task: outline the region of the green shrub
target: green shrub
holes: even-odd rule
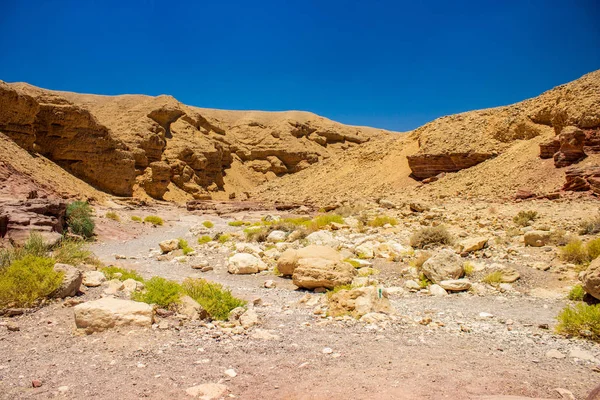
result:
[[[492,285],[496,285],[502,282],[503,275],[501,271],[494,271],[485,276],[482,280],[485,283]]]
[[[138,216],[131,216],[131,220],[135,222],[142,222],[142,218]]]
[[[307,224],[307,228],[312,231],[316,231],[320,230],[324,228],[332,223],[344,224],[344,220],[343,217],[337,214],[324,214],[318,216],[308,223]]]
[[[67,224],[73,233],[81,236],[87,239],[91,238],[94,234],[95,225],[92,219],[92,211],[91,206],[86,202],[80,201],[76,201],[67,205],[66,216]]]
[[[163,308],[167,308],[178,303],[182,292],[182,287],[177,283],[161,277],[154,277],[145,282],[145,290],[141,292],[137,292],[133,294],[132,299],[150,304],[155,304]]]
[[[199,279],[187,278],[182,285],[184,293],[185,293],[199,303],[209,314],[214,320],[226,320],[231,310],[235,308],[245,306],[246,302],[233,296],[229,290],[224,289],[222,285],[209,282],[203,279]]]
[[[247,224],[243,221],[232,221],[228,222],[228,225],[234,227],[238,227],[246,225]]]
[[[600,256],[600,238],[596,238],[596,239],[589,241],[586,245],[586,250],[590,260],[594,260]]]
[[[327,293],[327,297],[330,298],[335,294],[341,291],[346,290],[350,290],[354,288],[355,287],[351,284],[347,284],[343,285],[335,286],[331,291],[330,289]]]
[[[426,227],[416,232],[411,236],[410,241],[411,246],[417,248],[422,248],[429,247],[437,245],[451,245],[454,241],[452,236],[443,225],[439,225],[434,227]]]
[[[178,241],[178,247],[183,251],[184,255],[187,255],[195,250],[188,245],[188,243],[185,239],[181,239],[181,237]]]
[[[41,235],[32,231],[26,243],[22,246],[16,246],[0,249],[0,269],[8,267],[11,263],[28,255],[39,257],[46,257],[49,249],[45,244]]]
[[[569,336],[582,337],[596,341],[600,341],[600,305],[591,305],[581,302],[572,307],[568,306],[561,311],[557,318],[559,323],[556,328],[557,333]]]
[[[207,235],[204,235],[198,238],[198,244],[204,244],[208,243],[212,241],[212,237],[211,237]]]
[[[568,295],[568,299],[574,301],[582,301],[585,296],[585,291],[581,285],[575,285],[570,291]]]
[[[227,242],[231,239],[231,236],[227,234],[221,234],[220,236],[219,234],[218,241],[219,243],[223,244]]]
[[[600,215],[591,218],[587,220],[582,221],[579,226],[579,233],[582,235],[590,235],[600,233]]]
[[[144,222],[150,223],[155,226],[162,226],[164,222],[162,218],[158,216],[151,215],[144,218]]]
[[[119,222],[120,222],[120,218],[118,214],[114,212],[110,211],[112,212],[107,212],[105,215],[106,218]]]
[[[398,222],[395,218],[387,216],[379,216],[368,222],[368,225],[372,227],[382,227],[387,224],[394,226],[398,224]]]
[[[425,275],[426,274],[421,273],[420,275],[419,273],[419,286],[423,289],[424,289],[431,285],[433,282],[428,279]]]
[[[53,268],[55,263],[54,259],[28,255],[13,262],[6,268],[0,271],[0,308],[17,307],[30,307],[36,304],[37,301],[50,295],[62,284],[63,273],[55,272]]]
[[[90,261],[93,257],[93,253],[84,248],[85,244],[84,242],[76,240],[71,240],[67,239],[62,241],[52,252],[53,258],[58,262],[76,266]]]
[[[207,220],[202,223],[203,226],[209,229],[214,227],[214,223],[210,221]]]
[[[118,279],[122,281],[129,279],[132,279],[140,282],[144,282],[144,280],[136,271],[132,270],[127,270],[119,267],[113,266],[110,266],[99,269],[105,275],[108,280],[114,279]]]
[[[564,246],[559,249],[560,257],[563,261],[578,264],[583,264],[589,262],[589,256],[585,247],[580,240],[573,240]]]
[[[359,268],[361,267],[361,263],[356,260],[350,259],[346,259],[343,261],[351,265],[355,268]]]
[[[474,272],[474,266],[473,264],[469,262],[465,262],[463,265],[464,274],[467,276],[471,276]]]
[[[520,211],[513,219],[513,221],[516,225],[525,227],[529,225],[529,222],[536,220],[538,217],[538,213],[535,211]]]

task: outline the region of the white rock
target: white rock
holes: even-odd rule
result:
[[[439,297],[447,296],[448,294],[446,290],[444,288],[437,284],[433,284],[429,286],[429,290],[432,295]]]
[[[74,307],[75,321],[77,328],[83,329],[88,333],[97,332],[116,327],[125,326],[133,326],[150,327],[153,322],[153,307],[149,304],[127,300],[123,300],[110,297],[106,297],[93,301],[84,303]]]
[[[111,280],[106,282],[107,286],[104,290],[104,294],[109,295],[114,295],[118,293],[120,291],[124,289],[124,285],[123,282],[118,279],[113,279]]]
[[[130,295],[135,292],[143,290],[144,286],[144,284],[143,283],[130,278],[123,281],[123,291],[128,295]]]
[[[247,309],[240,317],[240,322],[245,329],[247,329],[255,325],[258,325],[259,321],[258,315],[256,313],[253,309]]]
[[[306,241],[310,244],[326,246],[334,248],[338,247],[341,242],[333,237],[332,233],[328,231],[320,230],[312,233],[306,237]]]
[[[470,289],[472,285],[470,281],[466,279],[457,279],[455,280],[444,280],[439,283],[440,286],[444,289],[448,291],[458,292],[459,291],[465,291]]]
[[[98,271],[87,271],[83,273],[83,278],[82,282],[84,286],[89,287],[96,287],[101,286],[102,283],[106,281],[106,277],[105,276],[102,272]]]
[[[287,234],[286,232],[279,230],[273,230],[267,237],[267,242],[275,243],[278,242],[282,242],[286,240]]]
[[[186,393],[190,396],[204,400],[214,400],[219,399],[224,397],[228,390],[228,387],[222,384],[214,383],[206,383],[186,389]]]
[[[405,283],[405,287],[410,290],[417,290],[417,291],[421,289],[421,286],[416,281],[412,280],[407,280]]]
[[[546,352],[546,356],[547,358],[562,359],[566,357],[565,354],[564,354],[559,351],[555,349],[551,349]]]
[[[322,353],[325,354],[332,354],[333,352],[333,350],[331,348],[327,347],[325,348],[323,348]]]
[[[228,272],[232,274],[253,274],[267,269],[267,265],[261,260],[255,256],[251,254],[245,253],[237,253],[229,258]]]
[[[232,378],[236,377],[237,375],[236,371],[233,369],[228,369],[224,371],[224,374]]]

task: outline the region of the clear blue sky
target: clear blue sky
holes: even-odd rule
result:
[[[60,0],[0,0],[0,80],[25,82],[51,89],[104,94],[141,93],[153,95],[170,94],[186,104],[223,109],[306,110],[349,124],[366,125],[407,131],[439,116],[479,108],[508,104],[533,96],[600,67],[600,1],[592,0],[365,1],[289,0],[257,1]]]

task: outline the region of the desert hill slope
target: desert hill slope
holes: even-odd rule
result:
[[[540,148],[547,159],[556,153],[568,159],[562,166],[575,163],[584,167],[598,164],[600,116],[600,71],[594,71],[577,80],[550,90],[537,97],[512,105],[442,117],[405,134],[364,127],[346,126],[308,112],[225,111],[186,106],[170,96],[121,95],[103,96],[45,90],[23,83],[0,83],[0,142],[3,150],[0,159],[12,171],[55,190],[60,195],[102,196],[98,190],[114,195],[171,200],[246,198],[250,196],[268,200],[323,203],[350,199],[423,195],[466,195],[506,197],[523,187],[542,193],[559,190],[564,182],[564,168],[556,168],[557,162],[540,158]],[[71,174],[50,172],[52,162]],[[563,127],[572,136],[561,141]],[[1,189],[5,192],[15,189],[14,183]]]

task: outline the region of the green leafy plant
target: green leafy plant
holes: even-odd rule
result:
[[[150,215],[144,218],[144,222],[150,223],[151,224],[155,226],[162,226],[164,223],[163,219],[161,217],[153,215]]]
[[[188,278],[182,283],[183,292],[199,303],[209,314],[214,320],[225,320],[229,317],[229,313],[235,308],[245,306],[246,302],[233,296],[230,290],[224,289],[222,285],[209,282],[203,279],[198,279]]]
[[[343,261],[351,265],[355,268],[359,268],[361,267],[361,263],[359,261],[352,259],[351,259],[348,258]]]
[[[428,279],[425,274],[421,273],[420,275],[419,273],[419,286],[423,289],[424,289],[431,285],[433,282]]]
[[[332,289],[327,292],[327,297],[330,298],[335,294],[341,291],[346,290],[350,290],[354,288],[355,287],[351,284],[347,284],[343,285],[340,285],[336,286]]]
[[[482,280],[485,283],[492,285],[496,285],[502,282],[503,275],[501,271],[494,271],[485,276]]]
[[[586,250],[590,260],[594,260],[600,256],[600,238],[596,238],[596,239],[589,241],[586,245]]]
[[[434,227],[426,227],[421,229],[413,234],[410,239],[410,243],[412,247],[419,248],[423,248],[430,247],[438,245],[451,245],[454,241],[453,237],[443,225],[439,225]]]
[[[600,341],[600,305],[589,305],[583,302],[579,302],[574,307],[568,306],[561,311],[557,318],[559,323],[556,328],[556,332],[563,335],[577,337],[582,337],[596,341]]]
[[[219,243],[223,244],[227,242],[231,239],[231,236],[227,234],[221,234],[220,236],[219,234],[218,241]]]
[[[188,243],[185,239],[180,238],[179,240],[178,238],[178,248],[182,250],[184,255],[188,255],[190,253],[194,251],[193,248],[190,247]]]
[[[116,212],[112,212],[111,210],[111,212],[107,212],[105,215],[106,218],[119,222],[120,221],[120,217]]]
[[[566,245],[559,249],[560,258],[564,261],[576,264],[584,264],[589,262],[589,255],[585,247],[581,241],[577,239],[571,241]]]
[[[48,297],[60,286],[64,274],[53,270],[55,262],[53,259],[45,257],[38,257],[31,255],[26,256],[13,262],[6,268],[0,271],[0,308],[17,307],[30,307],[34,305],[41,299]]]
[[[91,206],[86,202],[80,201],[76,201],[68,204],[66,211],[66,218],[67,224],[73,233],[81,236],[87,239],[91,238],[94,234],[95,224],[92,218],[92,211]]]
[[[568,295],[568,299],[574,301],[583,301],[583,300],[585,296],[585,291],[581,285],[575,285],[570,291]]]
[[[582,221],[579,226],[579,234],[584,235],[590,235],[600,233],[600,215],[598,215],[586,220]]]
[[[52,254],[54,259],[58,262],[77,266],[84,263],[92,261],[93,255],[90,251],[85,248],[85,243],[79,240],[65,239],[53,250]]]
[[[207,221],[202,222],[202,225],[207,228],[209,229],[214,227],[214,223],[210,221],[207,220]]]
[[[398,224],[398,220],[394,218],[389,216],[378,216],[368,222],[368,225],[372,227],[382,227],[387,224],[394,226]]]
[[[463,268],[465,276],[469,276],[473,275],[474,271],[474,265],[470,262],[466,262],[463,264]]]
[[[530,222],[536,220],[538,217],[538,213],[535,211],[520,211],[513,219],[513,221],[516,225],[526,227],[524,226],[528,226]]]
[[[145,282],[145,288],[142,292],[137,292],[132,295],[132,299],[150,304],[155,304],[161,307],[166,308],[179,303],[182,291],[182,287],[177,283],[161,277],[154,277]]]
[[[135,222],[142,222],[142,218],[138,216],[131,216],[131,220]]]
[[[242,221],[232,221],[228,222],[228,225],[234,227],[238,227],[246,225],[246,222]]]
[[[114,279],[118,279],[124,281],[128,279],[132,279],[140,282],[144,282],[144,279],[137,272],[133,270],[129,270],[114,266],[108,266],[99,269],[105,276],[109,280]]]
[[[204,244],[208,243],[212,241],[212,237],[211,237],[207,235],[204,235],[198,238],[198,244]]]

